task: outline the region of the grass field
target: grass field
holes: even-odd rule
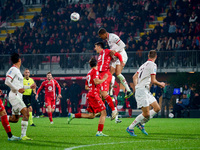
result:
[[[107,117],[103,133],[109,135],[109,137],[96,137],[95,135],[97,130],[98,122],[98,117],[92,120],[86,119],[76,119],[72,120],[71,124],[67,124],[67,118],[53,118],[54,124],[50,125],[48,118],[34,118],[34,122],[38,127],[28,127],[27,135],[34,139],[31,141],[13,141],[11,142],[7,141],[7,135],[3,129],[3,125],[0,125],[0,150],[24,150],[22,149],[31,150],[47,150],[52,149],[65,150],[63,149],[70,150],[75,149],[100,150],[104,149],[107,150],[111,149],[118,150],[116,149],[125,150],[156,150],[179,149],[189,149],[191,150],[200,149],[200,119],[162,119],[158,118],[153,119],[146,124],[146,131],[150,134],[147,136],[141,133],[139,129],[135,129],[135,133],[137,134],[137,137],[131,137],[125,130],[130,124],[134,118],[123,118],[121,124],[116,124]],[[15,136],[20,136],[21,130],[21,123],[19,122],[16,124],[11,124],[12,131]]]

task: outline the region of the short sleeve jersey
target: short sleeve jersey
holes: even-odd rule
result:
[[[108,40],[107,41],[109,46],[111,50],[116,50],[114,51],[118,52],[121,50],[117,47],[123,47],[124,48],[125,47],[125,43],[115,34],[111,33],[109,33]]]
[[[110,50],[109,49],[105,49],[101,51],[98,57],[98,69],[99,73],[101,71],[109,71],[110,67],[110,62],[112,58],[110,55]]]
[[[157,65],[153,62],[150,60],[147,61],[139,68],[137,72],[138,74],[138,85],[137,83],[136,88],[138,87],[142,87],[149,86],[151,81],[151,75],[156,75],[157,67]]]
[[[8,71],[6,74],[6,77],[8,77],[12,79],[11,81],[15,87],[17,87],[19,89],[23,88],[23,77],[20,71],[16,66],[12,66]],[[10,89],[13,91],[14,93],[14,89]]]
[[[89,88],[89,93],[94,94],[92,95],[99,94],[100,85],[99,87],[99,85],[95,85],[94,80],[95,78],[99,79],[99,73],[97,69],[93,68],[88,72],[88,73],[86,77],[86,81],[85,86],[86,84]]]
[[[53,79],[49,81],[47,80],[42,82],[41,86],[40,87],[37,92],[38,95],[42,89],[45,88],[45,97],[51,97],[55,99],[56,97],[56,86],[58,89],[58,93],[61,94],[61,88],[57,81],[54,79]]]
[[[25,77],[23,80],[23,85],[26,86],[31,86],[34,82],[35,81],[31,78],[28,79],[28,81]],[[24,91],[23,95],[31,95],[32,93],[32,89],[25,89],[25,93]]]

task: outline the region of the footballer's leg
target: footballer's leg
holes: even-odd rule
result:
[[[161,109],[157,101],[155,101],[149,105],[153,107],[152,111],[151,109],[150,111],[150,119],[154,117]]]
[[[17,141],[22,139],[19,137],[14,136],[11,132],[11,130],[7,116],[7,114],[5,110],[6,109],[2,109],[2,111],[0,111],[0,116],[2,124],[8,136],[8,141]]]
[[[95,113],[88,113],[90,114],[84,113],[80,113],[72,114],[74,113],[69,113],[68,116],[68,124],[71,124],[69,123],[73,120],[71,119],[78,118],[84,118],[91,119],[95,118]]]
[[[27,107],[25,107],[20,110],[22,111],[20,111],[23,116],[23,118],[21,122],[21,136],[22,140],[32,140],[32,139],[26,136],[27,126],[28,128],[28,123],[29,115]]]
[[[35,128],[35,124],[33,123],[32,110],[33,112],[32,107],[33,106],[29,106],[28,108],[29,118],[30,126],[34,126]]]
[[[105,120],[107,113],[106,115],[106,110],[102,110],[104,111],[101,111],[101,115],[99,119],[98,130],[96,134],[96,136],[109,136],[107,135],[102,133],[104,126]]]
[[[115,82],[115,76],[112,76],[112,78],[110,86],[109,95],[111,96],[113,103],[115,107],[115,110],[117,110],[117,106],[115,102],[115,99],[113,95],[113,91]],[[115,123],[121,123],[122,121],[118,119],[118,115],[116,115],[115,119]]]
[[[47,107],[47,111],[49,119],[51,124],[53,124],[52,114],[51,105],[48,105]]]
[[[101,94],[102,96],[107,102],[112,111],[112,115],[111,120],[115,119],[115,118],[118,114],[117,110],[115,108],[111,97],[109,96],[107,91],[101,91]]]
[[[132,123],[126,130],[131,136],[136,136],[134,132],[134,127],[138,125],[140,122],[141,124],[144,123],[148,122],[150,116],[149,107],[150,106],[146,107],[142,107],[142,113],[136,117],[136,118]]]
[[[123,69],[122,65],[120,64],[121,65],[116,65],[115,73],[117,77],[120,81],[127,91],[127,95],[124,97],[125,99],[131,97],[133,94],[129,87],[127,82],[125,78],[121,73]]]

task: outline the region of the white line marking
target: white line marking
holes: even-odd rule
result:
[[[79,148],[88,147],[100,145],[110,145],[115,144],[130,143],[135,143],[144,142],[143,140],[141,141],[129,141],[119,142],[105,143],[92,144],[84,145],[76,146],[63,149],[66,150],[71,150]],[[185,149],[195,149],[193,148],[198,149],[200,148],[198,147],[181,147],[177,148],[161,148],[157,150],[173,149],[180,149],[178,148]],[[166,140],[162,140],[165,141],[181,141],[183,140],[175,139],[170,139]],[[145,140],[145,142],[149,141],[149,142],[154,141],[162,141],[160,140]]]

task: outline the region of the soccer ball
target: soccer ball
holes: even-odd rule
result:
[[[75,12],[74,12],[70,15],[70,19],[73,21],[77,21],[81,18],[80,17],[79,13]]]
[[[173,113],[169,113],[169,118],[174,118],[174,114]]]

